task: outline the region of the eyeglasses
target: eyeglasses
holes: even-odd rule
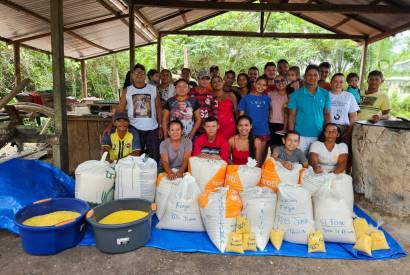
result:
[[[286,83],[286,80],[284,79],[280,79],[282,80],[276,80],[273,82],[278,83]]]

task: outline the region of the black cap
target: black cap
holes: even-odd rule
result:
[[[125,112],[118,112],[114,113],[114,121],[121,119],[125,119],[125,120],[129,121],[129,118],[127,113]]]

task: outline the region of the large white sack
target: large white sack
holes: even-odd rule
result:
[[[250,226],[250,231],[255,234],[256,241],[256,245],[259,250],[263,251],[269,241],[270,233],[273,228],[274,224],[275,211],[276,203],[277,198],[275,193],[270,189],[266,187],[254,187],[240,193],[243,205],[243,209],[248,219]]]
[[[75,185],[75,198],[77,198],[93,204],[99,204],[108,202],[114,199],[114,191],[115,171],[106,160],[107,153],[106,151],[100,161],[94,160],[90,160],[82,163],[76,168],[75,173],[76,184]]]
[[[213,244],[222,252],[224,252],[229,242],[229,233],[234,231],[236,227],[236,218],[240,213],[241,206],[239,194],[233,190],[227,191],[229,190],[223,187],[214,192],[206,193],[201,197],[202,203],[200,203],[200,209],[203,222],[208,235]],[[231,202],[238,203],[240,207],[236,209],[238,215],[230,217],[226,217],[226,209],[228,197]]]
[[[290,170],[284,167],[283,166],[279,161],[276,161],[276,171],[281,183],[287,183],[296,184],[299,182],[299,178],[300,172],[303,167],[301,164],[297,163],[293,163],[293,168]]]
[[[338,192],[335,188],[332,182],[321,187],[316,193],[313,199],[316,229],[322,232],[325,240],[329,242],[346,243],[355,243],[356,239],[353,223],[352,211],[350,207],[342,196]]]
[[[167,198],[166,207],[163,215],[159,218],[160,222],[155,226],[160,229],[165,229],[185,231],[192,231],[196,232],[205,230],[202,221],[198,203],[198,198],[200,194],[200,190],[194,178],[188,173],[186,173],[181,181],[170,181],[170,192]],[[161,188],[162,183],[161,182],[157,190]],[[157,199],[158,201],[162,199]]]
[[[248,163],[245,165],[228,165],[227,168],[225,180],[225,186],[229,186],[229,188],[234,189],[240,192],[256,186],[260,182],[261,174],[261,168],[257,167],[257,161],[251,158],[248,158]]]
[[[316,174],[311,166],[309,166],[307,170],[302,171],[301,176],[301,186],[307,190],[313,195],[319,190],[321,186],[323,186],[334,179],[335,178],[335,174],[331,173],[322,173]]]
[[[132,156],[128,156],[122,159],[120,159],[115,167],[116,172],[115,187],[115,199],[134,198],[139,198],[148,200],[152,202],[154,201],[157,175],[157,165],[156,161],[143,155],[138,157]]]
[[[201,192],[214,190],[216,188],[222,187],[224,183],[227,164],[224,160],[212,160],[203,158],[195,157],[191,157],[189,160],[190,171],[192,175],[196,181],[199,185]]]
[[[353,188],[352,177],[346,174],[342,173],[341,174],[337,174],[332,180],[332,184],[334,189],[345,201],[352,213],[354,212],[354,193]]]
[[[310,193],[305,189],[296,184],[291,184],[281,183],[279,186],[278,200],[276,208],[275,222],[275,226],[285,232],[284,240],[294,243],[303,244],[307,244],[307,238],[310,231],[314,229],[312,202]]]
[[[161,218],[162,220],[163,215],[164,215],[167,208],[168,200],[168,198],[171,193],[173,189],[173,186],[179,184],[182,180],[182,178],[177,178],[173,180],[168,179],[167,175],[166,173],[162,173],[158,176],[157,180],[156,193],[155,197],[156,209],[156,215],[160,221]]]

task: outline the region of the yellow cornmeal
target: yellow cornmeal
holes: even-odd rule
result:
[[[149,214],[148,213],[144,211],[134,210],[122,210],[111,213],[99,221],[100,224],[120,224],[132,222],[143,218],[147,216]]]
[[[72,211],[56,211],[44,215],[40,215],[32,217],[28,219],[23,222],[23,225],[40,227],[45,226],[53,226],[62,222],[74,219],[80,216],[80,213]]]

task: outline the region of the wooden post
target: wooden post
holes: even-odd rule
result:
[[[264,12],[261,12],[260,21],[260,33],[262,34],[264,31]]]
[[[20,50],[20,43],[15,43],[13,44],[14,60],[14,74],[15,86],[18,86],[21,82],[21,73]]]
[[[87,87],[87,73],[85,60],[81,60],[80,63],[81,78],[82,84],[82,97],[84,98],[88,96]]]
[[[67,123],[66,102],[66,98],[64,68],[64,37],[63,14],[63,0],[50,0],[51,22],[51,37],[52,59],[53,85],[54,111],[56,142],[53,146],[53,157],[54,165],[66,172],[68,172],[68,142]]]
[[[368,50],[368,40],[367,38],[364,42],[362,50],[361,62],[360,71],[360,87],[363,91],[364,87],[364,82],[366,70]]]
[[[134,6],[134,2],[135,1],[131,0],[129,2],[129,43],[130,48],[129,52],[130,64],[130,71],[132,71],[135,64],[135,25]]]
[[[161,43],[162,37],[161,33],[158,34],[157,45],[157,69],[159,73],[161,69]]]

